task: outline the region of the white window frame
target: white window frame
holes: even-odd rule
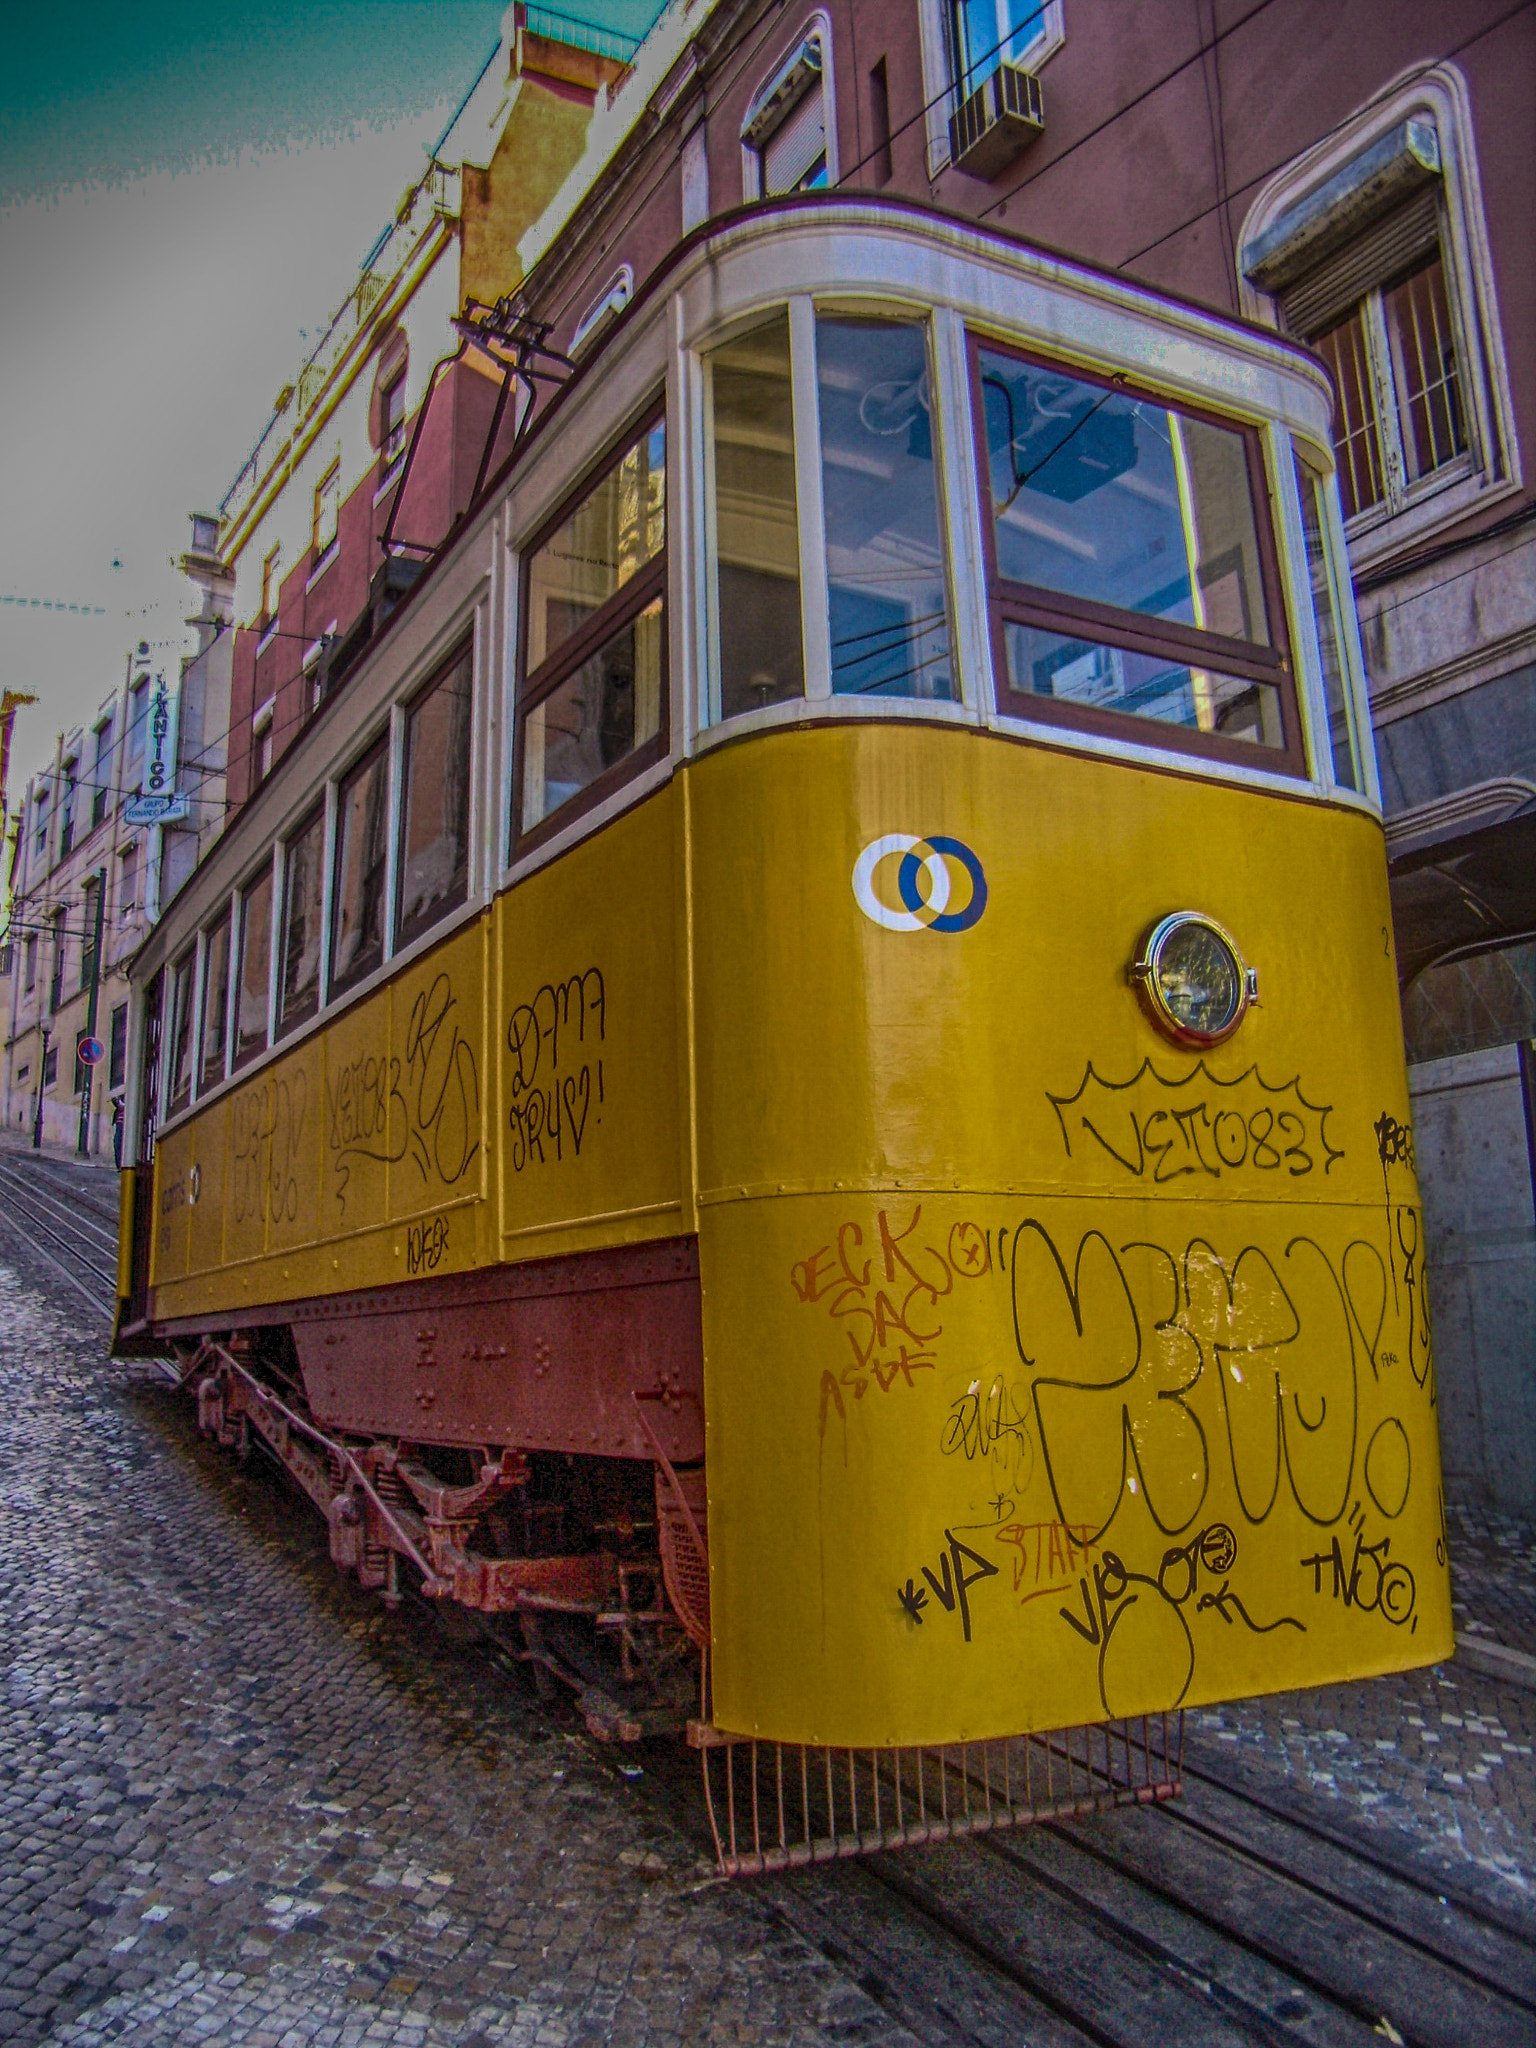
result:
[[[828,14],[817,10],[782,47],[787,51],[770,73],[750,103],[742,125],[742,167],[744,203],[762,199],[762,156],[775,127],[760,139],[748,140],[748,132],[807,43],[816,43],[820,56],[820,72],[827,165],[827,189],[835,188],[841,175],[838,149],[832,30]]]
[[[953,56],[948,18],[950,0],[918,0],[928,172],[931,179],[950,166],[949,120],[960,104],[959,85],[953,74]],[[1037,35],[1011,60],[1037,73],[1065,43],[1065,0],[1043,0]]]
[[[1407,75],[1358,115],[1284,168],[1262,188],[1244,220],[1238,240],[1238,280],[1244,313],[1271,326],[1278,326],[1277,298],[1256,288],[1242,272],[1243,250],[1283,215],[1409,118],[1426,119],[1436,130],[1440,155],[1440,248],[1447,301],[1456,337],[1461,401],[1469,452],[1408,487],[1396,505],[1388,499],[1355,515],[1346,525],[1351,565],[1357,573],[1521,490],[1519,450],[1478,170],[1470,98],[1458,67],[1443,64],[1421,75]],[[1366,300],[1368,320],[1375,297]]]

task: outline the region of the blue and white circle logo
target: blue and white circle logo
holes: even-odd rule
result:
[[[863,849],[853,869],[852,886],[856,901],[866,916],[887,931],[910,932],[926,928],[945,933],[963,932],[976,925],[987,905],[987,885],[981,862],[970,848],[954,838],[936,835],[923,838],[893,832],[876,839]]]

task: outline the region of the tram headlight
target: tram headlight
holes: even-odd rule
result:
[[[1202,1047],[1213,1046],[1232,1035],[1258,996],[1256,971],[1244,963],[1234,940],[1215,920],[1196,912],[1179,911],[1162,918],[1145,934],[1129,975],[1157,1027],[1180,1044]]]

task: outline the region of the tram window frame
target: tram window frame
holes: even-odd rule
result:
[[[469,896],[475,809],[475,702],[474,637],[471,631],[436,668],[427,682],[401,704],[395,860],[391,907],[392,936],[391,957],[411,945],[467,903]],[[446,891],[407,919],[405,903],[412,787],[412,737],[415,721],[439,691],[449,687],[460,668],[466,669],[468,707],[466,717],[461,858]]]
[[[238,945],[234,975],[231,1072],[238,1072],[266,1053],[271,1045],[273,958],[276,933],[275,913],[279,902],[273,856],[269,856],[264,868],[255,872],[238,892]],[[247,975],[252,934],[252,911],[264,889],[266,893],[266,933],[261,992],[260,1030],[247,1034],[242,1025],[241,1012],[248,994]]]
[[[196,1038],[197,980],[197,948],[195,940],[172,964],[170,971],[171,1000],[168,1039],[168,1059],[165,1094],[167,1120],[191,1105],[198,1050]],[[185,1053],[185,1076],[179,1077],[178,1050]],[[185,1025],[185,1046],[180,1045],[183,1021]]]
[[[343,772],[335,776],[335,816],[331,834],[329,906],[325,916],[326,966],[325,1003],[344,995],[381,969],[391,959],[389,901],[391,790],[393,767],[392,726],[386,725]],[[376,958],[371,951],[344,971],[337,968],[337,953],[344,896],[342,870],[345,848],[345,805],[350,787],[382,760],[383,766],[382,816],[382,860],[380,876],[379,942]]]
[[[204,931],[201,939],[200,998],[197,1015],[197,1062],[194,1100],[201,1100],[228,1079],[233,955],[233,903],[230,899],[222,912]],[[218,992],[210,988],[211,970],[221,932],[225,948],[220,1039],[216,1069],[210,1066],[208,1038],[210,996],[214,996],[214,1015],[218,1014]]]
[[[569,828],[629,782],[669,756],[671,744],[668,572],[671,544],[672,509],[669,505],[676,441],[663,392],[605,444],[601,452],[518,554],[518,654],[510,793],[510,865]],[[530,716],[622,630],[654,605],[659,605],[658,729],[651,737],[604,768],[600,774],[531,826],[523,827],[526,729]],[[659,423],[664,429],[663,543],[655,556],[619,587],[530,674],[527,666],[531,624],[532,564],[541,550],[622,461],[625,453],[651,435]]]
[[[998,713],[1030,723],[1081,731],[1142,747],[1155,746],[1203,760],[1304,778],[1310,774],[1290,636],[1287,595],[1274,533],[1271,488],[1262,432],[1257,426],[1110,372],[1051,357],[986,332],[967,331],[967,361],[990,638]],[[999,354],[1239,436],[1244,446],[1262,593],[1268,613],[1269,639],[1266,647],[1060,591],[1008,581],[999,574],[982,369],[982,353]],[[1013,687],[1008,662],[1005,630],[1011,624],[1067,635],[1159,659],[1170,659],[1275,689],[1285,746],[1273,747],[1134,713],[1072,702]]]
[[[278,955],[276,975],[276,1004],[273,1037],[274,1044],[317,1015],[321,1007],[322,984],[326,960],[326,804],[323,794],[283,839],[281,889],[279,895],[281,915],[274,923],[274,945]],[[299,842],[318,830],[317,870],[318,890],[316,942],[318,948],[313,989],[309,997],[291,1005],[288,1000],[289,954],[292,932],[293,851]]]

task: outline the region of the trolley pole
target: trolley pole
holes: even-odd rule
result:
[[[94,1038],[96,1034],[102,948],[104,940],[104,915],[106,870],[104,866],[97,869],[97,889],[91,977],[89,993],[86,1035]],[[89,1139],[94,1070],[92,1065],[84,1067],[81,1085],[81,1104],[77,1148],[78,1155],[83,1158],[89,1157]]]

